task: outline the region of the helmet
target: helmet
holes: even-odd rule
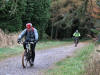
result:
[[[27,23],[26,26],[27,29],[30,29],[32,27],[32,23]]]

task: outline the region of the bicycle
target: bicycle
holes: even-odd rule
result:
[[[77,36],[74,40],[75,40],[74,43],[75,41],[75,46],[76,48],[78,44],[78,40],[79,40]]]
[[[30,44],[34,44],[34,42],[25,42],[26,44],[26,50],[24,50],[24,52],[22,56],[22,64],[23,68],[25,68],[29,66],[33,66],[32,59],[32,52],[30,48]],[[22,42],[21,44],[23,44]]]

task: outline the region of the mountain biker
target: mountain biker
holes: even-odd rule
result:
[[[24,49],[26,50],[26,42],[34,42],[34,44],[31,44],[31,46],[30,47],[32,51],[32,63],[34,63],[34,59],[35,59],[35,47],[38,40],[38,32],[37,32],[37,29],[32,26],[32,23],[28,23],[26,24],[26,29],[23,30],[19,36],[17,42],[20,43],[22,38],[25,37],[25,41],[23,42],[23,47],[24,47]],[[34,65],[32,64],[32,65]]]
[[[79,42],[79,37],[81,36],[79,32],[77,31],[79,30],[76,30],[73,35],[74,37],[74,41],[78,40],[77,41]]]

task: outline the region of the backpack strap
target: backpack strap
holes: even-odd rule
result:
[[[32,27],[32,31],[34,31],[34,27]]]
[[[26,36],[28,31],[29,31],[26,27]],[[34,31],[34,27],[32,27],[32,31]]]

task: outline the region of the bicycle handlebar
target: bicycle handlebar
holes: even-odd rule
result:
[[[34,44],[34,42],[24,42],[27,44]],[[23,41],[22,41],[18,44],[23,44]]]
[[[34,44],[34,42],[26,42],[24,43]]]

